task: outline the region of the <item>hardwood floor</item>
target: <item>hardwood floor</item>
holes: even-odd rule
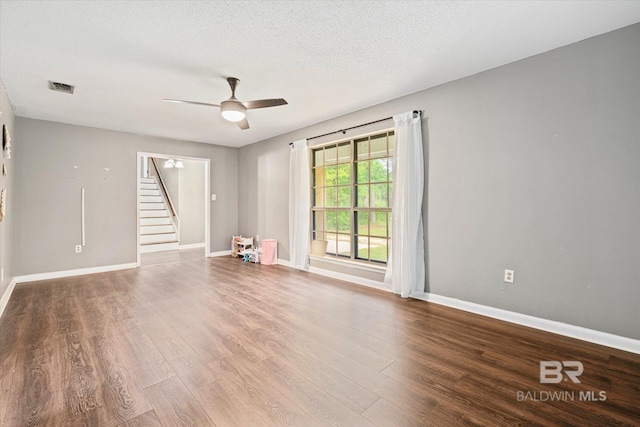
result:
[[[140,264],[144,267],[153,265],[173,263],[174,262],[181,262],[191,260],[202,260],[205,256],[205,252],[204,248],[195,248],[191,249],[181,249],[157,252],[144,253],[140,254]]]
[[[0,420],[3,426],[309,426],[598,425],[640,425],[640,356],[451,309],[283,267],[245,263],[229,257],[208,259],[198,258],[114,272],[17,285],[0,322]],[[576,360],[585,364],[580,383],[539,384],[541,360]],[[586,397],[599,397],[602,390],[607,400],[587,401]]]

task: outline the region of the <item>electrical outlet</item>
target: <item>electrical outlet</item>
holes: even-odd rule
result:
[[[260,240],[259,235],[256,235],[256,241],[259,241]]]
[[[504,276],[504,282],[509,283],[514,283],[514,271],[512,270],[505,269]]]
[[[76,245],[75,248],[75,253],[81,253],[82,251],[82,246],[80,245]]]

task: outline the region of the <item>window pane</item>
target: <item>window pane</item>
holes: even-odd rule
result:
[[[350,235],[338,234],[337,237],[338,242],[337,244],[338,250],[338,254],[347,257],[351,257],[351,239]]]
[[[378,159],[371,161],[370,170],[370,182],[387,182],[387,158],[383,159]]]
[[[325,233],[325,239],[323,239],[328,241],[327,248],[327,253],[332,254],[337,254],[337,247],[336,234],[330,233]]]
[[[369,161],[359,161],[357,164],[357,182],[360,183],[368,183],[369,181]]]
[[[338,166],[337,173],[337,184],[343,185],[347,185],[351,184],[351,164],[343,164]]]
[[[371,137],[370,148],[370,158],[374,158],[387,157],[387,138],[386,133],[384,134]]]
[[[316,188],[315,191],[314,206],[317,207],[324,207],[324,189],[322,188]]]
[[[357,241],[358,246],[357,249],[357,258],[364,259],[369,259],[369,239],[368,237],[358,236]]]
[[[367,212],[358,212],[356,213],[357,221],[357,234],[364,235],[368,235],[369,233],[369,213]]]
[[[342,233],[351,233],[351,212],[349,211],[338,211],[337,213],[338,227],[338,231]]]
[[[348,143],[347,144],[343,144],[338,147],[338,162],[341,163],[350,163],[351,161],[351,145],[352,144]]]
[[[314,186],[318,187],[327,185],[325,183],[325,168],[323,167],[317,167],[315,168],[314,179]]]
[[[349,186],[342,186],[337,188],[338,194],[338,207],[351,207],[351,187]]]
[[[337,166],[329,166],[325,167],[325,185],[329,186],[332,185],[336,185],[337,183]]]
[[[324,153],[325,160],[325,164],[335,164],[337,160],[337,148],[338,147],[334,146],[329,148],[327,147],[325,148]]]
[[[317,240],[328,240],[327,254],[373,262],[387,263],[391,232],[391,198],[394,161],[395,136],[393,131],[388,131],[379,134],[331,144],[312,150],[313,162],[313,208],[312,212],[313,226],[313,238]]]
[[[371,184],[370,199],[371,207],[380,207],[382,208],[389,207],[388,200],[388,196],[387,192],[388,184]]]
[[[374,236],[387,237],[387,212],[372,212],[370,215],[370,235]]]
[[[369,207],[369,185],[361,185],[357,186],[357,206],[362,207]]]
[[[369,255],[371,260],[379,261],[383,262],[387,262],[387,252],[388,240],[384,238],[370,238],[370,250]]]
[[[336,231],[337,229],[337,224],[336,211],[326,211],[324,212],[325,220],[325,226],[324,230],[329,231]]]
[[[335,187],[326,187],[325,190],[326,197],[325,200],[325,206],[328,207],[336,207],[337,203],[337,188]]]
[[[358,160],[363,159],[368,159],[369,157],[369,138],[364,138],[354,141],[356,142],[357,158]]]

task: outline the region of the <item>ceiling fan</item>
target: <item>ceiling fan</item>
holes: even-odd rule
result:
[[[207,103],[192,101],[169,99],[163,99],[163,101],[207,106],[220,107],[222,117],[229,121],[234,122],[243,130],[249,129],[249,124],[246,117],[246,110],[263,108],[286,105],[287,101],[281,98],[256,100],[243,102],[239,101],[235,96],[235,91],[240,79],[229,77],[227,81],[231,89],[232,93],[230,98],[218,104]]]

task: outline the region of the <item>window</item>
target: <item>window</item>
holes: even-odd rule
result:
[[[386,263],[389,255],[389,243],[391,235],[391,216],[393,153],[395,137],[392,130],[367,136],[329,144],[312,150],[313,160],[313,192],[312,215],[313,239],[318,240],[328,240],[327,254],[332,256],[377,263]]]

